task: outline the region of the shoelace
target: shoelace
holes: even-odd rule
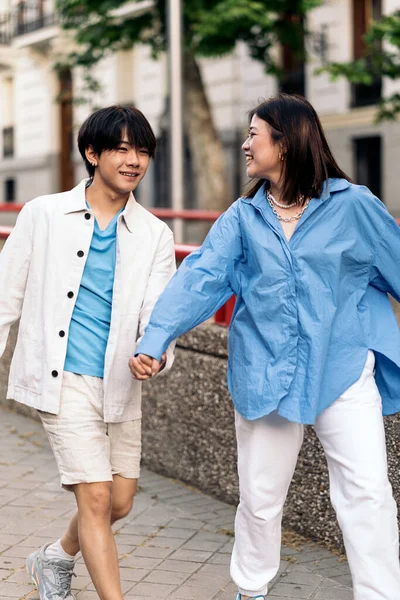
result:
[[[61,588],[65,587],[60,598],[66,599],[71,593],[71,586],[70,584],[71,580],[71,576],[76,576],[73,570],[73,566],[70,568],[66,568],[60,565],[57,565],[55,571],[56,569],[57,582],[60,587]]]

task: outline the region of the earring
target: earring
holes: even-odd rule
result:
[[[283,161],[284,161],[284,154],[281,152],[279,152],[279,156],[278,154],[280,160]]]

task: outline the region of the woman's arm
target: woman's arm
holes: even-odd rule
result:
[[[218,308],[224,304],[233,293],[231,285],[234,264],[241,259],[242,248],[237,206],[236,202],[228,211],[221,216],[211,229],[202,246],[187,257],[170,282],[156,304],[143,338],[137,349],[137,354],[145,354],[159,360],[171,341],[193,328],[213,315]]]

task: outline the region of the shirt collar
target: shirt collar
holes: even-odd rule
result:
[[[345,190],[351,185],[350,182],[345,179],[341,178],[329,178],[326,186],[326,182],[324,182],[322,193],[320,197],[316,199],[322,202],[326,201],[331,195],[333,193]],[[256,207],[262,206],[265,202],[265,185],[266,184],[262,185],[253,198],[247,199],[243,199]]]
[[[64,213],[65,214],[81,211],[91,212],[87,205],[85,192],[89,179],[84,179],[74,188],[68,193]],[[128,200],[122,213],[121,214],[129,231],[132,233],[135,219],[135,214],[137,211],[137,203],[132,193],[130,193]]]

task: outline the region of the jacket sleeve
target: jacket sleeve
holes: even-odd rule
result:
[[[11,326],[21,315],[22,307],[27,281],[33,245],[33,217],[30,203],[27,203],[22,209],[18,217],[17,221],[0,254],[0,358],[4,352]]]
[[[236,203],[217,220],[200,248],[192,253],[185,259],[156,304],[143,339],[136,350],[136,353],[146,354],[159,360],[169,343],[207,319],[233,295],[232,275],[236,262],[241,260],[242,248]]]
[[[172,232],[166,225],[159,242],[156,255],[147,284],[145,295],[141,309],[139,321],[139,343],[143,336],[146,327],[149,321],[152,311],[157,300],[167,284],[176,271],[175,254],[175,246]],[[173,363],[174,357],[174,343],[170,343],[166,351],[167,354],[165,367],[162,371],[163,374],[170,369]]]

